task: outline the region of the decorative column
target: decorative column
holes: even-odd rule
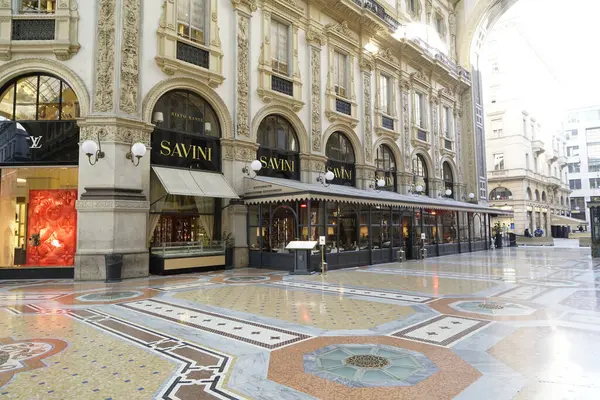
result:
[[[365,157],[365,163],[370,165],[373,161],[372,154],[373,150],[372,133],[373,129],[372,124],[372,114],[371,81],[373,66],[372,62],[363,56],[360,61],[360,67],[363,74],[363,89],[364,111],[364,142],[363,142],[365,149],[364,153]]]
[[[309,44],[311,61],[311,96],[310,100],[311,112],[311,135],[312,151],[316,153],[321,153],[322,149],[322,130],[321,113],[322,109],[321,102],[321,48],[325,39],[322,33],[318,31],[315,27],[309,26],[306,37]]]
[[[412,174],[411,151],[410,114],[410,82],[404,79],[401,79],[399,84],[401,93],[401,100],[402,114],[401,118],[402,128],[402,138],[401,138],[404,156],[404,169],[407,174],[409,174],[411,179],[403,180],[404,187],[401,192],[403,193],[407,193],[408,188],[412,183]]]
[[[250,35],[250,21],[253,12],[257,10],[256,0],[232,0],[234,11],[235,25],[237,28],[236,73],[236,91],[235,93],[236,103],[234,115],[235,127],[235,134],[236,138],[245,139],[249,139],[250,135],[249,104],[249,81],[250,59],[250,47],[249,43]]]
[[[431,149],[432,161],[434,171],[434,179],[430,179],[433,183],[434,192],[432,193],[433,197],[436,197],[443,192],[443,182],[441,178],[440,155],[439,147],[440,143],[439,132],[439,99],[432,90],[430,94],[431,121],[432,145]]]
[[[139,62],[142,0],[100,0],[98,5],[96,62],[92,111],[87,118],[79,122],[81,142],[91,140],[98,141],[105,156],[92,166],[85,155],[80,152],[79,165],[79,188],[80,198],[77,202],[78,220],[77,251],[75,259],[75,280],[105,280],[105,255],[114,253],[124,255],[122,277],[127,278],[147,276],[149,272],[149,256],[147,242],[147,226],[149,203],[147,196],[150,176],[150,158],[147,154],[136,167],[126,156],[134,142],[142,142],[149,148],[152,125],[142,122],[139,76]]]

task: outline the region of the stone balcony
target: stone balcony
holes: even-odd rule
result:
[[[559,167],[561,168],[567,165],[567,158],[564,156],[559,156],[556,161]]]
[[[531,142],[532,146],[532,151],[538,156],[543,153],[545,152],[544,142],[540,140],[534,140]]]

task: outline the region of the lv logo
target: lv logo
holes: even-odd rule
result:
[[[30,146],[30,149],[38,149],[42,148],[41,142],[42,136],[34,136],[36,137],[29,136],[28,139],[32,142]]]

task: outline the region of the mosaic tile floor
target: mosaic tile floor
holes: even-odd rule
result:
[[[278,271],[250,269],[128,280],[118,284],[58,280],[0,281],[0,399],[270,399],[274,400],[343,399],[442,399],[541,399],[600,399],[600,266],[589,257],[589,249],[520,248],[456,255],[400,264],[390,264],[329,272],[326,276],[292,276]]]

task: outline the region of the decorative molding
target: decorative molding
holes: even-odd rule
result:
[[[307,29],[306,34],[306,39],[311,46],[321,47],[326,43],[326,39],[324,35],[320,30],[315,27],[311,25]]]
[[[350,29],[347,21],[343,21],[339,23],[330,23],[325,26],[325,30],[328,35],[332,35],[336,36],[340,40],[346,42],[354,46],[359,47],[359,36],[354,32]]]
[[[322,133],[321,110],[321,52],[320,47],[312,46],[311,50],[311,125],[312,147],[312,151],[317,152],[321,152],[322,148]]]
[[[433,137],[431,138],[434,169],[434,175],[436,178],[441,176],[440,159],[438,154],[439,142],[439,99],[434,95],[430,95],[431,118],[432,116],[431,123],[432,125],[430,130],[433,134]]]
[[[367,163],[372,163],[372,153],[373,149],[372,136],[372,122],[371,91],[371,74],[368,70],[363,72],[364,98],[364,133],[365,161]]]
[[[238,54],[237,77],[238,81],[237,90],[237,112],[236,131],[238,135],[250,137],[249,122],[249,34],[249,18],[243,14],[239,14],[237,23],[238,29],[237,40]]]
[[[103,120],[105,119],[89,119],[77,123],[80,127],[80,141],[91,140],[99,140],[102,142],[117,142],[127,144],[138,142],[145,144],[146,146],[150,146],[150,138],[153,126],[135,127],[125,125],[119,126],[116,119]]]
[[[428,24],[431,22],[431,18],[433,9],[433,1],[431,0],[425,0],[426,19],[426,23]]]
[[[231,0],[233,5],[236,10],[240,11],[254,13],[257,9],[257,1],[255,0]],[[170,0],[168,1],[172,1],[174,0]]]
[[[130,114],[137,114],[139,110],[139,55],[141,31],[140,32],[141,16],[141,0],[125,0],[123,7],[123,25],[121,53],[121,67],[120,86],[121,90],[119,107],[121,111]]]
[[[400,83],[401,94],[402,112],[402,132],[404,141],[403,145],[404,149],[404,161],[405,169],[409,169],[411,165],[410,160],[410,145],[411,141],[410,128],[410,116],[409,112],[410,106],[410,86],[406,80],[401,80]]]
[[[99,12],[97,20],[97,36],[96,69],[95,90],[93,108],[95,112],[112,112],[114,108],[115,66],[115,55],[116,19],[116,0],[100,0],[99,7]]]
[[[91,212],[104,211],[109,211],[117,209],[143,212],[147,212],[150,208],[150,202],[148,201],[115,200],[76,200],[76,207],[77,211]]]
[[[424,70],[422,71],[416,71],[410,74],[411,83],[414,84],[414,83],[418,83],[429,88],[431,85],[431,81]]]

